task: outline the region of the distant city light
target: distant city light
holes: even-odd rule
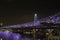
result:
[[[49,33],[46,33],[46,35],[49,35]]]
[[[3,24],[4,23],[0,23],[1,27]]]
[[[0,39],[1,40],[2,40],[2,38]]]
[[[37,16],[36,12],[35,15],[36,16]]]

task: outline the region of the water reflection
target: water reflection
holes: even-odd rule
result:
[[[7,30],[3,31],[0,31],[0,40],[29,40],[32,39],[27,37],[27,36],[17,33],[13,33]]]

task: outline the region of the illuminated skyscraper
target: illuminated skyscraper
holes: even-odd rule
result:
[[[35,13],[34,16],[34,27],[37,23],[38,19],[37,13]]]
[[[38,20],[37,19],[37,14],[35,12],[34,17],[34,21]]]

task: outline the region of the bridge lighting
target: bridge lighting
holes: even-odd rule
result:
[[[29,25],[24,25],[27,27]]]

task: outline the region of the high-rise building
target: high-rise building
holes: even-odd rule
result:
[[[34,16],[34,27],[37,23],[38,19],[37,13],[35,13]]]

